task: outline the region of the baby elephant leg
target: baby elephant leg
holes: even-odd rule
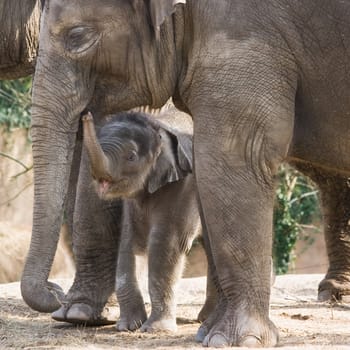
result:
[[[176,233],[165,235],[163,231],[158,233],[152,232],[149,243],[149,290],[152,308],[151,314],[141,328],[142,332],[167,331],[173,332],[177,330],[176,321],[176,301],[175,299],[176,285],[182,274],[185,257],[185,253],[180,249],[180,245],[178,241],[178,237]]]
[[[147,318],[147,316],[142,295],[139,288],[136,275],[136,267],[135,256],[133,250],[132,238],[123,236],[120,245],[118,260],[116,284],[116,292],[118,301],[120,308],[120,316],[115,328],[119,331],[133,331],[139,328]]]

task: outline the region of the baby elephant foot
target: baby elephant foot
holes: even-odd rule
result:
[[[81,324],[88,326],[98,326],[114,324],[116,322],[113,320],[109,320],[101,315],[99,311],[93,309],[93,307],[87,304],[83,303],[76,303],[69,305],[63,305],[62,307],[51,314],[52,318],[57,321],[67,322],[78,325]]]
[[[341,301],[346,303],[350,303],[350,284],[349,277],[345,278],[336,276],[338,277],[332,278],[327,277],[320,282],[318,290],[318,300],[322,302],[327,301]]]
[[[140,328],[147,318],[147,315],[144,307],[140,307],[132,312],[125,312],[121,313],[120,319],[117,322],[116,326],[116,330],[121,332],[124,331],[134,331]]]
[[[245,347],[272,347],[277,345],[278,339],[278,332],[276,328],[269,319],[263,321],[261,317],[251,316],[241,313],[239,315],[235,312],[227,310],[223,318],[213,326],[203,342],[203,346],[217,348],[234,346]]]
[[[142,326],[140,330],[142,332],[154,333],[159,332],[176,332],[177,330],[176,319],[174,318],[165,318],[156,320],[152,319],[152,315]]]

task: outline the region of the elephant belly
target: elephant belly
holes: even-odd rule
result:
[[[319,117],[323,114],[318,114],[318,118],[296,116],[296,123],[294,131],[294,135],[289,154],[289,159],[294,162],[308,163],[318,167],[323,168],[340,173],[344,173],[346,176],[350,175],[350,119],[346,116],[339,117],[337,115],[330,113],[327,118]]]

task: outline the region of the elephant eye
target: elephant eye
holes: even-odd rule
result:
[[[66,48],[70,53],[77,54],[83,53],[98,43],[100,36],[93,28],[84,26],[77,26],[72,28],[67,32],[65,40],[65,44]]]
[[[132,151],[128,154],[127,159],[128,161],[132,162],[136,161],[137,157],[137,152],[134,150]]]

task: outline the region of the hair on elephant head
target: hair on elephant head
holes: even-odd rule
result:
[[[184,138],[179,136],[177,132],[145,114],[134,112],[126,112],[109,117],[107,123],[100,128],[97,137],[91,112],[83,116],[84,143],[89,155],[92,173],[98,195],[104,199],[125,198],[134,196],[140,192],[146,190],[151,194],[168,183],[180,180],[192,171],[192,150],[181,142]],[[191,138],[188,134],[186,138]]]

